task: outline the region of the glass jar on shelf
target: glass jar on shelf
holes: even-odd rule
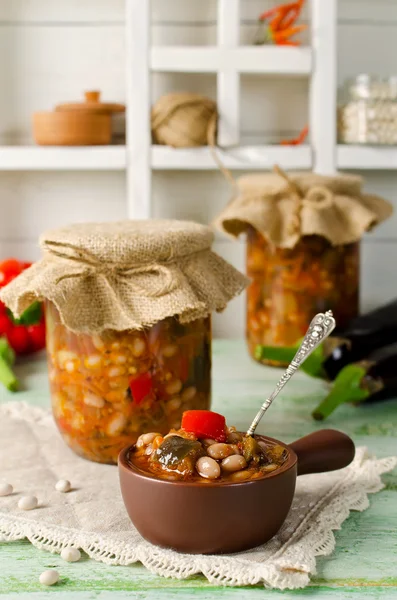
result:
[[[211,396],[211,311],[224,309],[228,301],[243,290],[247,282],[245,277],[211,251],[213,234],[209,228],[195,223],[150,220],[150,221],[76,225],[48,232],[42,236],[43,259],[4,289],[3,298],[16,315],[36,296],[46,301],[47,347],[52,408],[56,423],[66,443],[79,455],[96,462],[115,463],[121,449],[135,442],[142,433],[155,431],[165,435],[171,428],[179,428],[183,411],[190,409],[209,409]]]
[[[246,333],[249,352],[257,360],[257,346],[278,347],[295,346],[304,335],[311,320],[316,313],[332,309],[339,329],[343,329],[359,312],[359,252],[360,240],[365,231],[387,218],[392,212],[391,205],[383,199],[362,194],[362,178],[349,175],[322,176],[314,173],[284,173],[278,168],[277,173],[249,174],[237,179],[238,192],[216,220],[217,227],[230,235],[247,234],[247,273],[251,281],[247,291],[247,308]],[[280,366],[286,364],[273,358],[277,353],[272,351],[273,359],[267,363]]]
[[[362,74],[346,82],[340,92],[340,104],[338,110],[338,138],[341,143],[349,144],[392,145],[397,145],[397,75],[386,78]]]

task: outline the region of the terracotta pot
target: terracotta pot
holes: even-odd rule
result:
[[[81,102],[64,103],[60,104],[55,107],[56,111],[64,111],[71,112],[69,111],[88,112],[98,114],[112,114],[125,112],[125,105],[117,103],[101,102],[101,95],[100,91],[87,91],[84,94],[85,101]]]
[[[322,430],[309,435],[288,446],[277,440],[263,436],[254,436],[259,440],[276,442],[288,449],[289,457],[284,465],[260,479],[245,482],[225,484],[214,482],[204,485],[197,482],[181,482],[158,479],[134,467],[128,460],[129,447],[122,451],[119,457],[119,471],[122,496],[130,518],[141,535],[151,543],[184,552],[205,554],[238,552],[261,545],[271,539],[279,530],[288,514],[293,499],[297,475],[330,471],[345,467],[353,460],[355,452],[354,442],[343,433],[332,430]]]
[[[33,136],[36,143],[40,145],[69,146],[104,145],[110,144],[112,135],[111,118],[111,114],[99,114],[81,111],[56,111],[52,112],[37,112],[33,114]]]

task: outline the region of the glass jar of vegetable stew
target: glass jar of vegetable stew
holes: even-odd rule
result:
[[[65,441],[76,453],[91,460],[106,463],[116,463],[120,449],[134,443],[141,434],[153,431],[163,435],[172,428],[179,428],[182,413],[187,409],[206,409],[210,406],[211,342],[211,313],[224,310],[229,301],[246,287],[248,279],[211,250],[213,234],[210,228],[196,223],[167,220],[129,221],[115,223],[97,223],[73,225],[44,233],[40,241],[44,254],[42,259],[1,291],[3,299],[17,317],[36,299],[46,301],[47,344],[51,393],[55,419]]]
[[[52,303],[48,303],[46,312],[50,385],[54,417],[63,437],[70,447],[81,456],[98,462],[115,462],[121,449],[128,444],[134,443],[142,432],[155,431],[164,434],[172,428],[179,428],[183,411],[191,408],[207,409],[210,404],[211,342],[210,317],[201,318],[182,325],[174,318],[164,319],[157,324],[141,331],[109,332],[100,336],[73,333],[61,323],[58,312]]]
[[[358,314],[359,298],[359,242],[349,244],[333,246],[321,236],[305,236],[291,249],[273,247],[252,227],[247,230],[247,272],[252,281],[247,291],[247,337],[250,354],[255,357],[255,349],[258,344],[269,346],[293,346],[303,337],[312,318],[317,313],[331,309],[339,327],[343,328]]]

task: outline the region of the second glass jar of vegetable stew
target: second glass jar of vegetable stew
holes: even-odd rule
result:
[[[333,246],[321,236],[305,236],[293,249],[279,248],[272,248],[262,235],[253,228],[249,228],[247,235],[247,273],[252,280],[247,292],[247,323],[246,328],[249,351],[255,358],[255,350],[258,344],[268,346],[292,346],[305,334],[308,324],[314,314],[331,309],[339,326],[343,328],[358,314],[359,300],[359,243]]]
[[[257,360],[275,365],[284,365],[285,352],[277,352],[279,347],[293,347],[303,337],[312,318],[318,312],[333,311],[337,325],[340,331],[359,313],[359,246],[362,235],[390,216],[392,212],[391,204],[377,196],[362,194],[362,179],[352,175],[325,176],[314,173],[285,173],[277,166],[274,173],[249,174],[237,179],[238,192],[215,221],[219,229],[236,237],[242,233],[247,233],[247,273],[251,280],[247,293],[247,337],[249,352]],[[272,360],[262,358],[267,355],[272,355]],[[263,352],[265,346],[273,352]]]
[[[214,235],[209,228],[192,222],[152,220],[148,221],[77,225],[46,233],[40,241],[45,253],[43,259],[5,288],[4,300],[17,315],[33,297],[46,300],[47,342],[50,385],[54,417],[65,441],[77,454],[96,462],[115,463],[122,448],[136,441],[141,434],[154,431],[164,435],[171,428],[179,429],[182,413],[187,409],[206,409],[210,406],[211,386],[211,311],[225,308],[227,301],[243,290],[247,283],[246,278],[210,250]]]

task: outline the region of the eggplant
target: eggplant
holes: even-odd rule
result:
[[[329,416],[338,406],[344,403],[361,403],[376,402],[397,397],[397,342],[388,346],[376,349],[364,360],[347,365],[338,374],[328,395],[312,413],[313,419],[322,420]]]
[[[377,309],[357,317],[351,321],[347,328],[339,332],[337,336],[331,336],[324,341],[300,368],[309,375],[333,380],[346,365],[364,359],[375,350],[397,342],[397,299]],[[261,360],[273,360],[289,363],[293,358],[300,344],[293,347],[280,347],[258,346],[256,350],[256,359]]]

